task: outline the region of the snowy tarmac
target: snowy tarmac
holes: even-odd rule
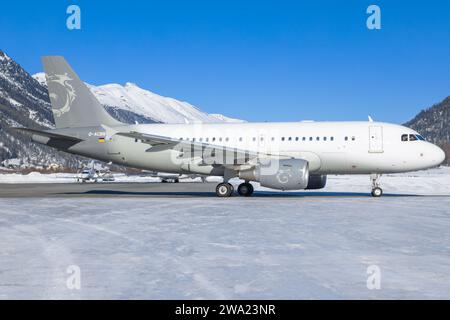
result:
[[[275,193],[260,188],[255,197],[219,199],[213,193],[215,184],[188,183],[170,184],[99,184],[93,185],[1,184],[0,190],[0,299],[18,298],[49,299],[105,298],[132,299],[266,299],[427,298],[450,299],[450,186],[446,170],[384,179],[387,196],[377,199],[371,198],[367,189],[367,177],[342,177],[330,180],[330,187],[322,192]],[[67,284],[74,266],[80,270],[80,289],[71,289]],[[367,281],[374,278],[368,271],[376,270],[377,281]]]
[[[153,183],[68,183],[60,184],[44,183],[10,184],[0,184],[0,198],[37,198],[48,197],[71,198],[125,198],[130,197],[153,198],[194,198],[203,197],[216,198],[215,189],[217,183],[208,183],[188,182],[175,184],[173,183]],[[283,192],[261,188],[257,186],[256,191],[251,198],[262,198],[266,197],[273,198],[294,199],[300,197],[362,197],[371,198],[369,186],[366,192],[360,191],[324,191],[320,190],[310,191],[295,191]],[[384,197],[393,197],[416,196],[433,195],[437,196],[441,194],[399,193],[394,192],[392,193],[385,193]],[[234,196],[239,197],[235,192]],[[237,189],[237,183],[234,188]]]

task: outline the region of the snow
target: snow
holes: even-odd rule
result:
[[[34,78],[34,79],[38,81],[41,85],[46,86],[46,77],[44,72],[41,72],[37,73],[31,76]]]
[[[7,173],[0,173],[0,184],[8,184],[53,183],[72,183],[76,182],[76,173],[49,173],[31,172],[26,174],[17,173],[13,172]],[[114,173],[115,183],[154,183],[162,181],[159,177],[152,177],[148,175],[128,175],[121,173]],[[11,165],[20,166],[20,159],[9,159],[4,161],[5,166]],[[180,182],[201,182],[201,178],[188,178],[182,177]],[[218,177],[207,177],[207,182],[215,182],[223,180]],[[110,184],[114,182],[106,182]],[[102,181],[98,182],[102,184]]]
[[[0,298],[60,299],[64,298],[173,299],[266,299],[271,298],[292,299],[401,298],[447,298],[450,291],[450,238],[447,233],[450,226],[449,198],[414,198],[355,199],[337,198],[296,199],[238,198],[225,199],[118,199],[105,201],[98,199],[1,199],[0,240],[2,244],[0,256]],[[369,290],[366,286],[367,276],[366,271],[369,265],[377,265],[381,271],[381,290]],[[81,291],[66,288],[67,268],[72,265],[79,266],[81,271]]]
[[[324,193],[311,192],[312,197],[268,197],[263,193],[251,198],[234,197],[225,199],[212,197],[190,198],[129,198],[123,197],[93,198],[42,198],[0,199],[0,298],[109,299],[320,299],[436,298],[448,299],[450,290],[450,209],[449,167],[416,173],[384,177],[383,182],[390,193],[438,194],[442,196],[389,196],[376,199],[355,192],[366,192],[367,187],[357,176],[330,180],[330,189]],[[67,268],[74,265],[81,270],[81,290],[67,289]],[[367,286],[367,268],[374,265],[381,270],[380,289],[369,290]],[[355,193],[339,194],[344,184]]]
[[[240,120],[231,118],[218,114],[208,114],[202,111],[190,103],[177,100],[169,97],[165,97],[144,89],[133,83],[127,82],[124,86],[117,84],[108,84],[97,86],[86,84],[99,101],[104,105],[115,107],[148,117],[156,121],[167,123],[218,122],[243,122]],[[45,74],[41,72],[33,75],[32,77],[45,86],[46,82]]]
[[[220,121],[227,122],[237,123],[241,123],[245,122],[244,120],[233,118],[228,117],[221,114],[210,114],[210,116],[214,117],[220,120]]]
[[[72,183],[76,182],[76,173],[53,173],[43,174],[39,172],[32,172],[27,174],[13,173],[6,173],[0,174],[0,183]],[[143,176],[127,176],[124,174],[113,174],[117,182],[131,182],[136,183],[140,182],[144,183],[151,182],[158,182],[161,180],[159,178],[155,178]]]
[[[0,61],[11,61],[11,59],[7,54],[2,51],[0,51]]]
[[[12,105],[17,106],[21,106],[23,105],[14,99],[9,97],[6,97],[6,98]]]

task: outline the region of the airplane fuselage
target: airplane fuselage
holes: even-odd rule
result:
[[[316,174],[363,174],[404,172],[425,169],[439,165],[444,159],[443,151],[431,143],[421,140],[419,134],[413,130],[399,125],[377,122],[286,122],[284,123],[222,123],[200,124],[141,124],[124,126],[116,129],[170,137],[181,140],[205,143],[209,144],[308,160],[310,172]],[[105,130],[101,127],[60,129],[56,131],[74,136],[84,140],[65,150],[69,152],[113,163],[150,170],[177,173],[191,173],[217,175],[223,175],[223,169],[210,165],[201,165],[190,159],[188,164],[184,161],[177,161],[177,150],[153,147],[138,139],[120,136],[106,137]]]

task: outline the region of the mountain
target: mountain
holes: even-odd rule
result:
[[[420,112],[411,120],[404,124],[404,125],[417,131],[423,135],[427,140],[437,144],[443,148],[447,156],[447,164],[450,164],[450,96],[439,103],[435,104],[431,107]]]
[[[124,112],[142,117],[142,122],[137,120],[133,121],[124,121],[132,124],[136,121],[143,123],[159,122],[164,123],[221,122],[243,122],[242,120],[234,119],[218,114],[207,114],[191,104],[168,97],[162,96],[140,87],[133,83],[128,82],[123,86],[119,84],[108,84],[97,86],[87,84],[91,91],[96,97],[113,115],[117,115],[116,113]],[[38,73],[32,76],[46,87],[45,73]]]
[[[39,129],[47,129],[53,127],[53,117],[50,106],[48,94],[47,90],[34,79],[22,68],[0,49],[0,164],[6,159],[14,159],[16,164],[32,164],[33,166],[48,165],[53,163],[57,163],[67,167],[76,167],[82,161],[80,157],[76,157],[68,154],[64,154],[48,147],[36,144],[31,142],[29,137],[18,133],[9,131],[7,127],[16,126],[24,126]]]
[[[88,160],[84,158],[63,153],[51,148],[31,142],[29,137],[9,130],[10,126],[21,126],[39,129],[46,129],[54,127],[54,122],[44,74],[37,74],[33,77],[9,56],[0,49],[0,165],[10,163],[34,166],[47,166],[53,163],[59,164],[69,168],[77,168]],[[140,88],[132,83],[128,83],[124,86],[112,84],[98,86],[88,86],[109,112],[120,121],[127,123],[152,123],[156,122],[173,123],[200,122],[229,122],[240,121],[220,115],[208,115],[189,103],[162,96]],[[8,159],[14,159],[4,163]]]

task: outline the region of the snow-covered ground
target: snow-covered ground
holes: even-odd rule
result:
[[[212,197],[190,198],[42,198],[0,199],[0,298],[74,298],[165,299],[238,298],[325,299],[368,298],[450,298],[450,204],[449,169],[445,168],[404,175],[383,177],[384,189],[391,194],[430,194],[423,196],[391,196],[375,199],[367,196],[368,177],[336,177],[330,180],[330,185],[324,193],[314,192],[314,197],[235,197],[224,199]],[[68,289],[67,282],[73,275],[66,272],[70,266],[79,266],[81,290]],[[380,289],[367,289],[368,269],[380,271]],[[341,196],[341,190],[354,192],[355,196]],[[357,196],[362,191],[366,196]]]

